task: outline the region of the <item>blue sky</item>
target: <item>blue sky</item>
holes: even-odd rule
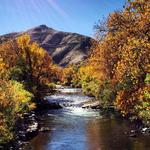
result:
[[[96,22],[104,17],[105,17],[111,12],[122,9],[123,6],[125,2],[125,0],[0,0],[0,35],[11,32],[19,31],[23,31],[32,27],[39,26],[37,25],[45,24],[50,27],[59,30],[78,33],[90,36],[92,36],[93,32],[93,27]]]

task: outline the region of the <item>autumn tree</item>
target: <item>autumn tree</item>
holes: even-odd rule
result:
[[[52,83],[59,80],[61,77],[61,70],[57,66],[52,64],[52,60],[49,54],[42,48],[36,43],[30,41],[30,36],[26,34],[14,39],[0,44],[0,143],[6,142],[10,140],[14,137],[14,130],[16,121],[23,113],[33,109],[36,107],[36,104],[42,101],[36,101],[38,100],[42,100],[43,96],[45,96],[48,92],[52,92],[54,85],[50,83]],[[36,103],[33,103],[33,97],[35,101]]]
[[[30,36],[26,34],[19,37],[18,36],[17,40],[9,41],[1,45],[2,52],[2,56],[5,62],[10,70],[11,74],[11,79],[16,80],[21,82],[25,85],[27,89],[31,91],[35,96],[40,98],[40,97],[44,96],[47,92],[49,83],[56,81],[56,77],[58,81],[59,79],[57,78],[61,78],[59,74],[59,77],[57,71],[60,71],[57,67],[52,64],[53,63],[51,58],[47,51],[42,48],[35,42],[31,42],[30,40]]]
[[[149,113],[149,101],[148,95],[149,91],[148,89],[149,85],[145,83],[146,76],[149,76],[150,58],[149,54],[150,48],[150,27],[149,17],[150,15],[150,5],[149,1],[145,0],[131,0],[133,1],[128,1],[125,7],[122,11],[117,11],[109,15],[105,24],[105,27],[100,24],[96,25],[96,32],[105,31],[102,38],[97,37],[97,41],[93,43],[91,54],[87,64],[83,69],[86,75],[94,78],[99,81],[99,88],[100,101],[106,100],[112,103],[110,104],[115,104],[116,108],[120,110],[123,115],[133,114],[140,117],[142,116],[144,119],[144,113],[141,115],[141,112],[138,106],[142,107],[141,110]],[[95,35],[101,35],[99,32]]]

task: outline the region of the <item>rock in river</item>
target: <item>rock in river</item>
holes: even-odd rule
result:
[[[49,127],[41,127],[39,130],[39,132],[47,132],[51,130]]]

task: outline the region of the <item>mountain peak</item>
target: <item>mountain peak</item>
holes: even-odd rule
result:
[[[51,30],[55,30],[51,28],[50,28],[47,26],[43,24],[44,25],[40,25],[35,27],[28,30],[26,31],[36,31],[37,32]]]
[[[43,24],[38,26],[40,28],[49,28],[47,25]]]
[[[15,33],[6,35],[0,36],[0,43],[1,43],[10,39],[15,38],[25,33],[29,34],[31,37],[31,41],[39,43],[39,45],[49,52],[48,53],[52,56],[53,60],[55,63],[60,65],[61,66],[65,66],[69,64],[75,64],[79,62],[84,60],[88,55],[88,52],[90,48],[91,44],[91,38],[86,36],[74,33],[58,31],[49,27],[45,25],[39,25],[39,26],[32,28],[24,32]]]

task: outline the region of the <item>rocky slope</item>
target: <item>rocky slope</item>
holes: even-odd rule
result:
[[[40,26],[30,29],[24,32],[12,33],[0,36],[0,43],[3,43],[1,42],[6,41],[11,38],[15,38],[21,35],[22,34],[27,33],[31,36],[31,40],[34,41],[38,42],[40,45],[42,47],[47,50],[52,57],[55,63],[60,65],[61,66],[65,66],[69,64],[74,64],[82,61],[86,59],[91,45],[91,38],[86,36],[75,33],[64,32],[55,30],[46,26],[47,25],[40,25]]]

